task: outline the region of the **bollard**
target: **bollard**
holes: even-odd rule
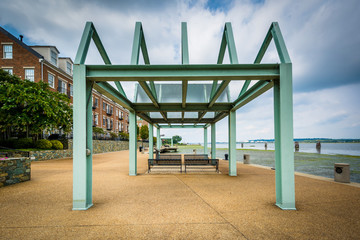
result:
[[[244,148],[244,144],[242,142],[241,144],[241,148]]]
[[[250,164],[250,155],[248,154],[244,154],[243,159],[243,164]]]
[[[228,154],[225,154],[225,160],[228,160]]]
[[[265,143],[265,150],[267,150],[267,143]]]
[[[350,183],[350,165],[346,163],[335,163],[334,166],[334,178],[335,182]]]

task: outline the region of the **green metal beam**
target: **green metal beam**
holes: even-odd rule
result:
[[[76,56],[74,63],[75,64],[84,64],[85,62],[91,40],[92,38],[105,64],[110,65],[111,65],[111,62],[102,43],[96,30],[92,22],[87,22],[85,26],[83,34],[80,43]],[[126,95],[120,83],[119,82],[115,82],[119,92],[125,97],[126,97]]]
[[[79,46],[77,52],[74,62],[75,65],[80,64],[84,64],[85,62],[89,47],[91,39],[93,34],[93,30],[92,26],[93,26],[92,22],[86,22],[85,26]]]
[[[122,95],[113,87],[108,83],[106,82],[96,82],[94,85],[94,89],[111,99],[130,111],[134,111],[133,104],[126,98]]]
[[[195,125],[197,126],[193,125],[174,125],[170,124],[172,125],[160,125],[161,128],[204,128],[204,125]]]
[[[279,79],[279,64],[195,64],[191,65],[87,65],[87,79],[95,81],[181,81],[185,78],[188,80],[202,80],[206,81],[211,80],[249,80],[256,80]]]
[[[236,149],[236,112],[234,111],[230,111],[228,118],[228,134],[229,138],[228,142],[229,146],[228,152],[229,150],[229,176],[237,176],[237,168]]]
[[[221,112],[217,114],[214,118],[212,122],[215,123],[221,120],[226,117],[229,113],[230,112]]]
[[[182,119],[180,118],[173,118],[169,119],[161,118],[151,118],[151,119],[153,123],[163,124],[167,123],[166,124],[176,123],[174,124],[185,123],[183,124],[190,123],[196,124],[201,123],[209,123],[213,122],[213,119],[203,119],[199,121],[198,118],[185,118],[182,122]]]
[[[182,60],[182,64],[189,64],[188,42],[187,31],[187,24],[186,22],[182,22],[181,27],[181,40]],[[187,89],[188,85],[188,81],[186,80],[182,80],[182,107],[185,108],[186,104]]]
[[[180,103],[159,103],[159,108],[155,107],[153,103],[133,103],[132,106],[138,112],[168,112],[166,111],[173,112],[185,112],[214,111],[227,111],[231,110],[233,106],[232,105],[231,103],[216,103],[210,108],[208,108],[208,104],[206,103],[187,103],[186,107],[182,109],[182,104]]]
[[[270,27],[268,31],[260,49],[255,59],[254,63],[256,64],[260,63],[272,39],[274,39],[275,44],[281,63],[291,63],[291,62],[283,37],[280,30],[279,25],[277,22],[273,22]],[[250,80],[246,80],[239,95],[239,97],[245,93],[251,81]]]
[[[280,59],[281,63],[291,63],[290,57],[287,50],[282,34],[280,30],[279,25],[277,22],[273,22],[272,24],[272,28],[271,32],[273,37],[276,48]]]
[[[143,81],[139,81],[140,86],[141,86],[151,101],[153,102],[154,106],[158,108],[159,106],[159,105],[155,97],[152,93],[152,92],[147,83]]]
[[[226,46],[228,46],[228,49],[230,61],[231,64],[238,64],[238,60],[236,48],[233,34],[232,27],[230,22],[226,22],[225,25],[222,39],[218,58],[217,64],[222,64],[225,52]],[[216,91],[218,83],[218,81],[214,81],[213,84],[210,96],[210,101],[209,105],[210,105],[215,102],[217,98],[221,95],[222,92],[226,87],[230,82],[231,81],[223,81],[219,88],[223,87],[222,91]]]
[[[149,123],[152,123],[152,121],[150,117],[144,113],[137,113],[137,115]]]
[[[213,105],[223,92],[230,82],[230,80],[224,80],[226,81],[222,81],[222,82],[211,99],[210,100],[209,105],[208,103],[208,107],[211,108]]]
[[[169,119],[167,117],[167,112],[160,112],[162,116],[164,121],[167,122],[169,122]]]
[[[233,106],[232,111],[234,111],[238,109],[254,99],[264,93],[268,90],[272,88],[274,84],[273,81],[268,81],[270,82],[264,81],[259,81],[246,92],[241,96],[233,102]]]

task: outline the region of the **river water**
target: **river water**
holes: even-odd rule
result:
[[[336,154],[345,155],[360,156],[360,143],[321,143],[321,147],[320,154],[327,154],[334,155]],[[316,147],[316,143],[299,143],[299,152],[314,153],[318,153]],[[241,144],[238,143],[236,146],[237,149],[252,149],[265,150],[265,143],[244,143],[242,148]],[[228,148],[228,143],[217,143],[215,148]],[[274,150],[275,148],[273,141],[272,142],[267,143],[267,150]],[[208,147],[211,148],[211,144],[208,144]],[[295,152],[295,147],[294,150]]]

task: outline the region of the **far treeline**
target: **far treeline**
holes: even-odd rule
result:
[[[295,137],[294,142],[313,143],[321,142],[322,143],[360,143],[360,139],[340,139],[322,138],[296,138]],[[251,142],[274,142],[274,139],[256,139],[254,140],[248,140]]]

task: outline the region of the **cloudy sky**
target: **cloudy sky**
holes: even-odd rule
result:
[[[339,1],[333,0],[304,0],[300,1],[282,0],[200,0],[196,1],[188,0],[164,1],[130,0],[60,0],[0,0],[0,25],[15,35],[23,34],[25,43],[32,45],[56,45],[62,55],[74,59],[84,26],[86,21],[93,21],[113,64],[129,64],[131,52],[135,21],[142,22],[150,58],[151,64],[181,64],[180,45],[181,22],[187,22],[188,28],[190,63],[216,63],[224,22],[232,22],[239,63],[252,63],[271,23],[275,21],[279,22],[293,65],[294,97],[294,137],[299,138],[325,137],[330,138],[360,138],[360,33],[359,29],[360,19],[360,1],[356,0]],[[273,92],[271,90],[237,111],[237,141],[261,138],[274,138],[273,119]],[[167,136],[178,134],[182,136],[185,142],[203,142],[203,130],[163,130]],[[217,141],[227,141],[227,117],[217,124]],[[273,43],[262,61],[275,63],[279,62]],[[93,45],[88,54],[87,63],[102,63]]]

